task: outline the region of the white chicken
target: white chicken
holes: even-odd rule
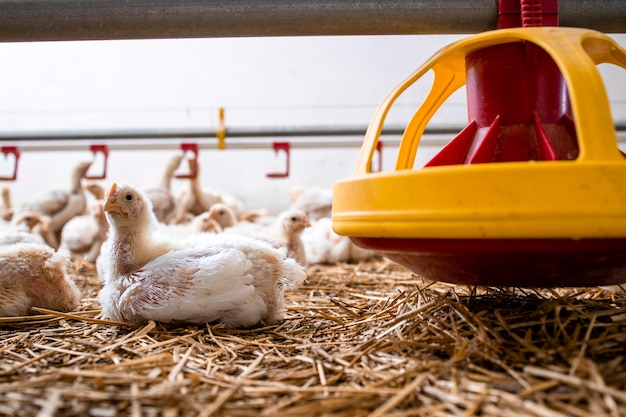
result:
[[[46,216],[42,216],[37,213],[28,211],[19,213],[13,218],[8,226],[3,227],[0,233],[0,244],[4,245],[16,243],[32,243],[43,244],[51,246],[50,242],[56,241],[49,230],[49,218]]]
[[[220,190],[203,187],[200,181],[200,169],[197,158],[189,159],[190,170],[196,173],[194,177],[189,179],[189,188],[182,190],[178,197],[177,212],[174,223],[183,223],[190,217],[199,215],[209,210],[214,205],[219,203],[228,205],[232,209],[238,220],[245,210],[244,203],[236,197]]]
[[[26,315],[31,307],[37,307],[66,312],[74,310],[80,306],[80,292],[76,285],[68,274],[71,266],[68,254],[63,252],[56,252],[51,248],[45,245],[24,243],[19,243],[0,247],[0,303],[0,316],[21,316]]]
[[[67,222],[62,231],[59,249],[66,250],[70,253],[72,259],[77,259],[84,260],[93,264],[99,255],[102,243],[106,240],[108,229],[108,223],[104,215],[102,200],[94,200],[89,203],[88,213],[73,218]]]
[[[40,234],[31,232],[35,224],[32,221],[28,215],[22,214],[17,217],[9,224],[4,224],[0,229],[0,245],[8,245],[18,243],[33,243],[45,245],[47,244]]]
[[[330,218],[332,213],[332,190],[330,189],[316,187],[316,188],[295,187],[291,190],[290,197],[291,204],[289,208],[302,210],[306,213],[312,223],[313,222],[326,217]]]
[[[145,196],[151,200],[153,209],[156,216],[157,220],[163,223],[170,223],[176,215],[177,203],[175,198],[171,190],[171,182],[175,172],[178,168],[183,158],[182,153],[172,156],[166,165],[159,184],[157,186],[148,188],[144,190]]]
[[[197,158],[190,158],[188,161],[190,171],[195,172],[196,175],[189,179],[189,188],[182,190],[177,198],[177,208],[174,223],[184,223],[190,216],[196,216],[208,211],[213,204],[222,202],[220,195],[217,191],[204,190],[200,182],[200,168]]]
[[[278,250],[265,243],[252,239],[221,234],[197,234],[187,239],[173,240],[160,235],[150,201],[145,195],[132,186],[124,185],[117,186],[114,182],[105,199],[104,209],[110,225],[109,237],[103,246],[97,266],[103,285],[100,295],[103,315],[111,319],[135,322],[156,321],[170,323],[205,323],[220,322],[230,328],[248,328],[260,324],[273,324],[284,317],[284,300],[283,289],[294,289],[307,278],[304,268],[292,259],[286,257],[285,251]]]
[[[167,224],[159,223],[158,228],[159,232],[174,239],[188,237],[197,233],[207,233],[211,232],[218,233],[222,231],[222,229],[218,223],[210,217],[209,212],[204,212],[194,217],[189,221],[185,223],[175,224]]]
[[[103,201],[105,194],[105,189],[101,184],[94,182],[91,181],[85,184],[85,186],[86,190],[90,192],[96,200],[101,201]]]
[[[340,262],[349,262],[369,259],[376,256],[375,252],[365,249],[359,247],[352,242],[348,236],[339,235],[333,231],[331,218],[323,217],[315,222],[303,232],[301,236],[308,262],[314,264],[330,264]]]
[[[208,212],[209,218],[218,224],[220,228],[220,231],[224,231],[225,229],[230,228],[238,224],[237,216],[234,210],[230,206],[223,203],[216,203],[211,206]]]
[[[48,225],[51,236],[54,240],[49,242],[55,249],[58,248],[61,231],[65,224],[73,217],[84,213],[86,209],[87,199],[83,188],[81,184],[81,180],[84,176],[91,165],[91,162],[80,162],[72,171],[69,188],[53,189],[36,195],[24,205],[23,211],[33,211],[42,215],[48,216],[50,220]]]
[[[287,249],[289,257],[294,259],[303,266],[307,266],[306,252],[301,238],[302,232],[311,225],[307,216],[303,211],[294,209],[281,212],[276,218],[273,225],[269,226],[265,226],[253,223],[243,222],[239,222],[232,227],[224,229],[224,233],[242,235],[265,241],[277,248],[283,247]]]

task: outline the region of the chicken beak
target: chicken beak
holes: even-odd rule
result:
[[[114,213],[118,214],[121,218],[127,218],[129,213],[125,211],[123,206],[116,201],[118,200],[114,197],[108,197],[105,201],[103,207],[104,212]]]

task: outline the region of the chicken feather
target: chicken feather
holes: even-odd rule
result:
[[[80,291],[70,276],[71,263],[67,252],[56,252],[51,248],[45,245],[29,243],[17,243],[0,247],[0,300],[0,316],[19,316],[27,314],[30,307],[38,307],[62,311],[70,311],[80,306]]]

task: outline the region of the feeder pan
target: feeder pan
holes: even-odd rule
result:
[[[626,51],[605,34],[585,29],[550,27],[527,27],[495,30],[474,35],[443,48],[390,93],[379,106],[367,130],[354,175],[334,184],[332,221],[335,232],[349,237],[356,245],[374,251],[428,279],[461,284],[524,287],[591,286],[626,283],[626,159],[619,149],[604,85],[595,65],[606,62],[626,69]],[[407,125],[400,144],[394,171],[373,173],[369,170],[386,115],[394,101],[410,86],[431,69],[434,74],[433,88]],[[444,101],[464,84],[467,92],[469,125],[422,168],[413,168],[419,141],[429,120]]]

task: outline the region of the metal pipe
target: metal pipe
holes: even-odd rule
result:
[[[117,140],[168,139],[217,139],[217,130],[194,129],[118,129],[116,130],[79,130],[57,131],[34,131],[0,132],[0,141],[7,142],[40,141]],[[363,126],[285,126],[281,127],[243,127],[225,128],[226,143],[231,139],[285,138],[322,137],[364,137],[367,128]],[[424,135],[455,135],[466,126],[446,125],[448,126],[429,126],[424,130]],[[401,136],[404,132],[405,126],[384,126],[381,135],[386,136]],[[626,133],[626,122],[616,123],[615,128],[618,133]]]
[[[20,142],[18,146],[19,152],[77,151],[90,151],[92,142],[84,140],[60,141],[56,142],[39,140],[29,140]],[[167,139],[161,139],[157,141],[116,141],[105,144],[109,151],[152,151],[181,150],[181,144],[186,141]],[[347,140],[328,139],[324,140],[312,140],[301,139],[290,141],[290,149],[333,149],[360,148],[363,144],[361,139]],[[225,150],[251,150],[266,149],[271,150],[274,141],[266,140],[238,140],[227,142]],[[423,136],[420,142],[420,147],[434,147],[441,148],[450,142],[451,136],[442,134],[429,134]],[[192,141],[199,149],[212,150],[219,150],[217,141]],[[394,148],[399,146],[400,142],[399,138],[381,138],[385,148]],[[618,135],[618,143],[622,146],[626,145],[626,134]]]
[[[27,141],[19,144],[19,152],[77,151],[90,151],[90,147],[91,143],[79,141],[64,141],[60,143],[51,143],[48,141]],[[180,150],[182,141],[177,141],[166,140],[157,142],[127,142],[123,141],[107,144],[108,151],[153,151]],[[358,148],[362,146],[362,142],[357,140],[314,141],[308,140],[299,140],[290,142],[291,149],[327,149]],[[227,144],[225,150],[255,150],[264,149],[271,150],[273,142],[265,140],[261,141],[238,141]],[[198,148],[206,150],[218,150],[217,142],[197,142]],[[425,145],[435,146],[435,142],[441,146],[448,143],[449,139],[434,139],[424,141]],[[396,140],[384,140],[385,147],[398,147],[400,142],[397,138]]]
[[[73,40],[136,39],[289,36],[429,34],[469,34],[495,29],[497,17],[497,0],[384,0],[294,0],[287,2],[280,0],[70,0],[0,0],[0,41],[50,41]],[[626,3],[622,0],[559,0],[560,25],[584,27],[610,33],[626,32]]]
[[[35,131],[5,132],[0,132],[0,141],[51,140],[111,140],[132,139],[136,140],[143,139],[205,139],[217,137],[217,131],[204,129],[129,129],[125,130],[86,130],[42,132]],[[226,128],[226,141],[233,138],[260,138],[311,137],[348,136],[364,136],[367,127],[361,126],[345,126],[341,127],[331,126],[303,126],[301,127],[280,127]],[[454,134],[461,130],[464,126],[451,127],[434,127],[427,129],[426,134],[437,134],[441,133]],[[402,135],[404,131],[404,126],[391,126],[383,129],[382,135]]]

